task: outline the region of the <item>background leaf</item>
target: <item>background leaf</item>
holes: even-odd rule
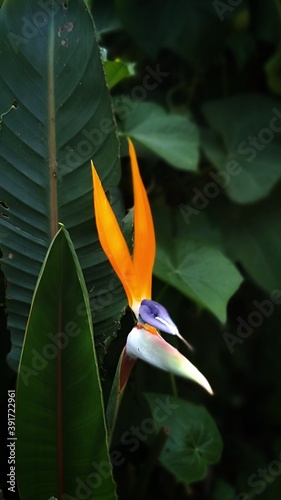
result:
[[[244,270],[259,287],[265,291],[270,292],[276,289],[280,289],[281,277],[280,254],[281,256],[281,240],[280,221],[281,213],[279,200],[281,195],[277,192],[272,195],[271,200],[263,200],[257,204],[233,209],[233,206],[224,202],[223,206],[223,210],[220,202],[213,206],[210,215],[211,221],[215,221],[220,226],[223,239],[223,245],[228,255],[242,266]]]
[[[146,498],[218,500],[239,496],[255,496],[257,490],[248,485],[248,478],[261,469],[267,470],[274,459],[280,461],[281,383],[280,377],[281,325],[281,306],[271,301],[273,290],[281,291],[280,230],[280,207],[281,187],[278,137],[266,145],[257,169],[248,162],[249,152],[239,153],[234,149],[250,135],[258,137],[260,130],[269,127],[273,105],[281,113],[278,91],[278,54],[280,50],[280,0],[230,1],[190,0],[141,2],[124,0],[88,1],[94,16],[100,45],[105,48],[109,59],[135,62],[135,77],[121,80],[112,91],[120,132],[124,121],[140,101],[154,103],[172,115],[177,112],[184,118],[189,117],[200,131],[199,146],[201,152],[196,170],[173,168],[162,157],[135,140],[141,172],[152,205],[162,212],[161,221],[155,219],[156,230],[169,239],[198,241],[221,252],[241,271],[245,280],[227,303],[227,324],[219,324],[216,316],[155,276],[153,282],[153,297],[167,307],[172,318],[196,349],[191,359],[210,381],[216,392],[216,398],[208,398],[199,387],[179,378],[172,381],[168,374],[139,361],[132,372],[121,406],[114,439],[116,453],[115,472],[120,500],[126,500],[137,486],[154,450],[148,445],[152,414],[143,401],[143,392],[178,392],[181,398],[208,405],[219,426],[224,442],[223,460],[202,480],[186,487],[158,462],[152,473]],[[114,286],[114,276],[93,236],[93,245],[85,248],[89,257],[87,269],[92,269],[92,257],[99,263],[95,267],[95,279],[89,281],[92,312],[96,319],[95,336],[100,357],[105,353],[105,344],[109,346],[103,364],[105,400],[110,390],[120,353],[133,323],[132,313],[128,310],[122,321],[116,340],[112,343],[111,324],[105,322],[119,317],[122,306],[116,299],[123,289]],[[7,58],[1,59],[0,113],[2,117],[0,141],[14,119],[28,137],[28,113],[24,115],[24,123],[18,120],[20,108],[11,109],[14,95],[12,82],[3,83],[6,69],[14,68],[16,87],[24,87],[23,95],[42,96],[36,107],[46,103],[46,93],[40,93],[47,80],[32,72],[28,58],[17,73],[17,60],[12,51]],[[121,143],[124,169],[120,186],[121,196],[116,194],[114,175],[107,156],[108,174],[103,180],[120,221],[125,211],[133,206],[131,178],[127,158],[127,145],[124,139]],[[7,389],[14,388],[15,375],[4,363],[10,345],[4,306],[0,326],[1,360],[1,418],[3,434],[7,431],[6,420]],[[31,9],[22,12],[23,1],[7,0],[11,7],[12,33],[27,35],[21,16],[30,19],[29,36],[45,18],[33,15],[42,10],[49,20],[48,6],[52,1],[30,2]],[[60,91],[67,101],[68,83],[72,70],[80,67],[79,80],[83,82],[81,64],[89,47],[84,38],[89,34],[87,20],[79,30],[78,60],[73,56],[65,62],[68,74],[57,72],[58,79],[64,77],[64,88]],[[80,101],[73,114],[64,121],[62,129],[80,125],[79,115],[84,99],[88,95],[86,107],[90,110],[97,96],[101,94],[99,86],[91,83],[81,94],[73,93],[73,101]],[[37,261],[33,258],[13,268],[13,278],[20,271],[22,281],[34,283],[32,273]],[[241,176],[232,175],[226,189],[216,180],[223,176],[221,168],[231,162],[239,163]],[[6,446],[0,448],[0,487],[8,500]],[[279,474],[260,495],[265,500],[276,500],[280,496],[281,478]],[[49,57],[42,37],[27,38],[41,64]],[[75,245],[78,252],[91,231],[82,225],[75,232]],[[1,55],[7,50],[10,32],[1,22]],[[239,340],[231,351],[224,338],[227,331]],[[75,215],[80,209],[81,202],[92,197],[86,193],[70,207]],[[210,123],[201,109],[215,103]],[[247,338],[239,337],[242,320],[249,325]],[[207,201],[197,208],[198,190],[207,196]],[[13,306],[11,298],[11,278],[10,274],[7,291],[9,308]],[[7,224],[8,207],[2,203],[0,212]],[[18,154],[20,142],[8,144],[14,155]],[[257,305],[265,302],[270,313],[262,314]],[[125,224],[128,240],[132,240],[131,223]],[[98,72],[94,58],[89,57],[89,67]],[[145,117],[140,113],[133,126],[140,126]],[[3,182],[3,164],[0,160],[0,189]],[[78,188],[80,180],[75,179],[69,192]],[[184,206],[196,209],[189,218]],[[75,10],[74,0],[62,3]],[[38,187],[32,203],[42,196]],[[13,314],[22,315],[22,309],[16,306]],[[8,101],[1,102],[11,85]],[[50,242],[49,236],[37,272]],[[152,77],[159,70],[162,82]],[[63,2],[52,0],[54,9]],[[112,151],[109,144],[102,157]],[[14,237],[12,232],[7,240],[10,245]],[[100,174],[106,168],[101,159]],[[46,27],[42,25],[39,30],[46,34]],[[112,316],[114,305],[119,312]],[[27,44],[21,43],[21,53]],[[267,140],[266,131],[260,135]],[[77,156],[69,156],[75,163]],[[85,51],[79,54],[80,45]],[[21,203],[23,195],[15,203]],[[28,264],[32,267],[30,277]],[[3,241],[3,226],[0,230]]]
[[[256,201],[266,196],[281,177],[280,163],[281,145],[281,112],[280,101],[275,99],[257,95],[237,96],[222,100],[206,103],[203,107],[203,111],[208,123],[215,134],[203,135],[203,150],[210,161],[219,171],[226,171],[228,163],[235,162],[238,174],[230,175],[225,189],[231,199],[239,203],[248,203]]]
[[[165,420],[165,425],[169,430],[169,435],[159,459],[162,464],[175,475],[178,480],[187,484],[200,480],[206,476],[209,465],[217,462],[220,458],[222,450],[222,441],[218,430],[213,420],[205,408],[192,404],[178,398],[161,394],[148,393],[145,396],[152,412],[155,407],[155,400],[158,406],[167,404],[167,399],[171,409]],[[155,429],[158,433],[163,426],[159,419],[155,419]]]
[[[190,121],[188,117],[175,114],[169,114],[160,106],[153,103],[144,102],[142,103],[133,103],[133,108],[122,125],[125,134],[129,136],[136,142],[148,149],[174,167],[184,170],[196,170],[199,156],[199,139],[197,127]]]
[[[51,239],[57,229],[57,222],[63,222],[69,230],[80,260],[89,292],[96,335],[100,343],[105,339],[111,338],[118,327],[120,312],[125,306],[125,297],[121,286],[100,248],[94,224],[90,160],[93,159],[105,187],[116,184],[119,178],[118,146],[110,101],[101,62],[92,19],[83,1],[54,2],[53,8],[49,3],[44,7],[30,0],[19,2],[12,0],[4,4],[0,12],[0,65],[5,68],[0,77],[0,115],[15,105],[3,118],[0,133],[0,201],[2,206],[0,222],[0,243],[3,254],[3,269],[8,281],[8,308],[13,347],[9,357],[10,364],[16,369],[20,353],[28,313],[37,277]]]
[[[96,28],[99,36],[112,32],[117,31],[121,29],[121,22],[117,17],[115,11],[114,4],[114,0],[107,0],[106,4],[103,0],[92,0],[92,9],[95,21]]]
[[[104,61],[104,66],[107,80],[109,88],[111,89],[124,79],[133,76],[135,72],[133,63],[128,63],[117,59],[113,61],[107,60]]]
[[[67,232],[62,227],[52,243],[46,257],[37,283],[27,327],[21,359],[16,397],[17,459],[17,480],[22,499],[43,500],[53,495],[59,498],[78,498],[86,494],[88,499],[115,499],[115,491],[108,452],[101,390],[94,347],[91,314],[87,291],[81,269],[73,246]]]
[[[153,273],[160,279],[174,287],[203,307],[209,310],[223,323],[226,321],[226,309],[228,301],[238,288],[242,281],[242,277],[231,262],[216,248],[199,241],[188,239],[172,239],[167,238],[158,243],[156,259]]]

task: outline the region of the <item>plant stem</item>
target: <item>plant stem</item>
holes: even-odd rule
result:
[[[173,396],[177,397],[178,396],[178,392],[175,378],[174,374],[170,373],[170,379],[172,391]]]

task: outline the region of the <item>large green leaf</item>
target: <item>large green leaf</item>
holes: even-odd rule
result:
[[[239,203],[247,203],[256,201],[266,196],[281,177],[280,155],[281,151],[281,116],[279,100],[257,95],[248,95],[246,96],[237,96],[226,99],[208,103],[203,106],[203,112],[214,134],[203,134],[203,150],[211,162],[218,170],[223,172],[221,181],[217,181],[220,186],[225,189],[231,199]],[[215,177],[213,172],[212,182]]]
[[[245,272],[250,276],[252,280],[269,293],[275,290],[280,290],[281,276],[281,231],[280,222],[281,218],[280,191],[280,186],[270,198],[263,200],[256,204],[247,206],[238,206],[217,200],[217,206],[211,207],[210,215],[211,217],[211,225],[217,224],[221,229],[221,233],[223,237],[225,250],[232,259],[240,264]]]
[[[19,357],[30,304],[36,281],[49,244],[57,230],[59,221],[65,224],[75,245],[89,291],[96,336],[101,340],[112,336],[118,326],[117,322],[125,302],[122,288],[100,248],[93,219],[92,189],[89,159],[93,158],[105,187],[116,184],[119,178],[118,147],[109,94],[106,84],[92,19],[83,0],[50,1],[38,3],[31,0],[6,0],[0,12],[0,64],[2,69],[0,77],[0,113],[2,117],[0,136],[0,200],[1,204],[0,233],[0,245],[4,255],[3,268],[8,280],[8,297],[9,323],[12,333],[13,348],[10,357],[10,363],[16,368]]]
[[[242,281],[242,277],[230,260],[225,257],[220,250],[200,240],[193,240],[189,238],[176,238],[172,239],[167,237],[158,242],[156,260],[153,273],[160,279],[173,286],[196,302],[201,306],[209,310],[223,323],[226,321],[226,309],[228,301],[238,288]]]
[[[169,114],[163,108],[157,104],[145,102],[139,103],[134,102],[128,116],[122,125],[126,135],[130,136],[135,141],[148,149],[174,167],[184,170],[196,170],[199,157],[199,139],[198,130],[196,126],[188,117],[175,114]]]
[[[207,473],[209,464],[216,463],[220,458],[222,450],[222,441],[218,430],[212,418],[205,408],[187,402],[178,398],[161,394],[147,393],[146,398],[152,412],[158,407],[163,408],[167,407],[168,411],[165,417],[164,424],[169,430],[169,435],[159,458],[160,462],[170,471],[173,473],[178,480],[187,484],[197,481],[205,477]],[[154,418],[155,431],[158,432],[163,428],[163,418]]]
[[[115,489],[112,477],[108,450],[101,390],[94,347],[91,314],[88,294],[81,269],[72,243],[66,230],[62,227],[55,237],[49,249],[37,282],[27,326],[19,370],[16,405],[17,453],[17,479],[22,500],[45,500],[53,495],[60,500],[80,498],[108,500],[115,498]]]

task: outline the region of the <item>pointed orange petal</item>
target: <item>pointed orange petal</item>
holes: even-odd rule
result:
[[[131,256],[128,247],[115,216],[115,215],[107,198],[96,170],[92,161],[92,175],[94,190],[94,209],[99,239],[102,247],[125,290],[128,300],[130,306],[132,306],[134,300],[139,300],[138,293],[138,284]]]
[[[139,171],[135,150],[133,145],[130,139],[128,139],[133,181],[134,197],[134,241],[133,262],[138,281],[142,299],[144,298],[151,299],[152,273],[155,256],[155,238],[153,221],[149,203],[146,192]]]

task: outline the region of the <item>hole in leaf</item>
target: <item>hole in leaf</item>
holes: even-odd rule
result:
[[[9,208],[6,202],[2,201],[0,201],[0,204],[3,208],[8,209],[9,209]]]
[[[18,103],[16,99],[15,98],[12,102],[12,106],[15,108],[18,108]]]
[[[1,216],[5,218],[9,218],[9,215],[5,213],[1,213]]]

